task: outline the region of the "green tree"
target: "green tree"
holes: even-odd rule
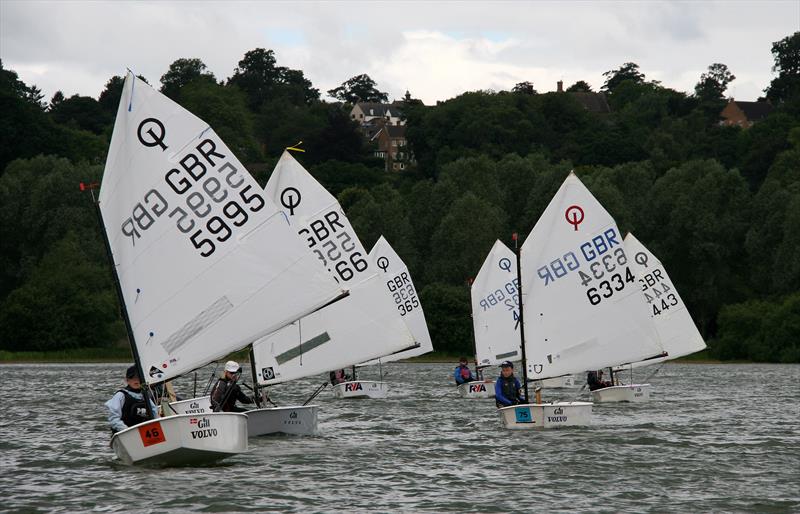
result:
[[[98,101],[104,111],[112,115],[116,115],[124,85],[124,78],[120,76],[112,76],[107,82],[103,90],[99,96]]]
[[[327,91],[328,95],[349,104],[354,104],[358,102],[384,102],[388,100],[387,93],[379,91],[376,87],[377,83],[366,74],[361,74],[349,79],[336,88]]]
[[[230,88],[222,86],[213,81],[199,80],[185,85],[181,90],[181,105],[208,123],[225,143],[243,163],[256,162],[262,160],[262,153],[254,134],[254,125],[251,114],[247,108],[245,96],[235,88]]]
[[[160,81],[162,85],[160,91],[173,100],[178,100],[182,89],[189,84],[196,81],[201,81],[207,83],[216,83],[213,73],[206,71],[206,66],[199,58],[180,58],[173,62],[169,67],[168,71],[161,77]]]
[[[5,298],[0,307],[0,348],[13,351],[32,351],[57,350],[87,347],[108,346],[123,335],[119,321],[115,294],[111,282],[108,266],[99,264],[87,250],[75,232],[71,230],[46,253],[23,286],[15,290]]]
[[[632,62],[627,62],[617,69],[604,72],[603,75],[606,79],[601,89],[602,92],[614,94],[618,86],[626,82],[630,82],[634,84],[644,84],[645,75],[639,71],[639,65]]]
[[[729,83],[737,78],[730,72],[725,64],[715,63],[708,67],[708,70],[700,76],[700,80],[695,86],[695,95],[703,101],[719,101],[723,99],[723,95],[727,88]]]
[[[467,192],[455,201],[441,220],[431,239],[430,262],[426,268],[427,282],[441,282],[453,285],[463,284],[469,277],[473,277],[477,272],[496,239],[507,233],[506,214],[501,209],[478,197],[471,192]]]
[[[88,131],[97,134],[102,134],[111,123],[112,118],[108,111],[106,111],[98,101],[93,98],[85,96],[73,95],[73,96],[51,105],[49,112],[51,116],[57,123]]]
[[[471,310],[469,291],[467,285],[450,285],[437,282],[427,285],[420,290],[420,300],[426,315],[426,319],[434,348],[439,351],[462,354],[471,354],[473,350],[473,338],[470,314]]]
[[[309,104],[319,99],[319,90],[312,87],[311,82],[306,79],[302,71],[277,66],[274,51],[261,48],[257,48],[247,52],[239,63],[228,83],[239,88],[248,96],[248,107],[256,113],[265,102],[278,100],[296,105]]]
[[[520,94],[534,95],[538,93],[537,92],[534,87],[533,83],[526,81],[515,84],[512,90],[513,93]]]
[[[591,87],[586,81],[580,80],[575,83],[567,88],[565,92],[593,92]]]
[[[800,93],[800,30],[772,44],[772,52],[774,60],[772,71],[778,73],[777,77],[772,80],[769,86],[765,91],[768,99],[776,104],[794,97]]]

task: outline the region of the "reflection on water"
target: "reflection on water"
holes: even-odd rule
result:
[[[89,511],[218,512],[229,511],[477,511],[481,512],[538,511],[793,511],[800,509],[800,418],[799,365],[666,365],[650,381],[655,388],[649,404],[595,404],[592,427],[545,431],[508,431],[500,428],[493,400],[460,400],[452,384],[452,364],[396,364],[383,367],[391,389],[387,400],[334,400],[328,387],[314,402],[321,406],[319,437],[281,436],[250,440],[250,451],[213,467],[151,470],[119,465],[108,445],[109,436],[103,404],[121,385],[126,363],[79,365],[2,365],[0,391],[3,413],[0,422],[0,487],[3,511]],[[272,397],[280,404],[301,403],[326,377],[320,376],[273,388]],[[573,399],[580,388],[545,394],[546,399]],[[192,394],[193,378],[185,377],[176,383],[179,394]],[[212,367],[197,374],[201,391]],[[375,379],[378,371],[364,370],[358,378]]]

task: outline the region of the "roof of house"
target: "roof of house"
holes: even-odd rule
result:
[[[568,92],[568,94],[584,107],[587,111],[598,113],[609,113],[611,110],[608,104],[604,93],[598,92]]]
[[[363,111],[365,115],[372,116],[390,116],[397,117],[401,115],[401,111],[399,107],[395,105],[370,102],[358,102],[356,105]]]
[[[759,121],[766,117],[773,109],[773,106],[767,102],[762,102],[738,101],[734,101],[735,105],[740,108],[749,121]]]
[[[378,139],[381,133],[385,131],[388,137],[391,139],[405,138],[405,132],[406,126],[402,125],[385,125],[372,136],[371,141]]]

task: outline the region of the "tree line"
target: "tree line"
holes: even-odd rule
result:
[[[226,80],[218,80],[198,58],[178,58],[159,79],[161,91],[209,123],[263,186],[282,149],[302,140],[306,152],[296,157],[336,196],[368,249],[383,234],[409,266],[422,301],[436,350],[471,354],[472,340],[468,280],[475,275],[496,238],[509,242],[511,232],[528,233],[569,171],[573,169],[617,221],[622,232],[631,231],[662,260],[708,343],[712,358],[800,363],[800,178],[800,36],[799,31],[771,44],[774,77],[763,91],[774,109],[765,119],[747,129],[720,125],[719,113],[726,104],[725,91],[736,76],[722,63],[712,63],[691,92],[677,91],[647,78],[635,62],[607,71],[602,89],[611,112],[591,113],[573,95],[558,92],[539,94],[531,82],[521,82],[508,91],[471,91],[429,107],[408,95],[400,102],[407,126],[408,146],[416,161],[402,173],[387,172],[349,114],[353,102],[389,100],[368,75],[358,75],[327,92],[336,102],[326,102],[301,71],[279,66],[273,50],[256,49],[246,53]],[[47,102],[38,87],[26,84],[0,65],[0,350],[25,351],[109,346],[125,337],[93,207],[77,183],[100,180],[124,78],[111,76],[98,98],[57,93]],[[592,93],[583,79],[566,88],[567,92]]]

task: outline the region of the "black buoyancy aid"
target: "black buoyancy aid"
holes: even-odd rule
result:
[[[122,408],[122,414],[121,419],[126,426],[131,427],[148,420],[148,414],[146,404],[143,393],[141,399],[137,399],[130,393],[137,392],[141,394],[141,390],[136,391],[127,387],[118,391],[123,392],[125,399]]]
[[[515,403],[518,401],[518,391],[516,385],[516,379],[513,375],[509,377],[500,377],[501,385],[501,391],[504,397],[510,400]]]

